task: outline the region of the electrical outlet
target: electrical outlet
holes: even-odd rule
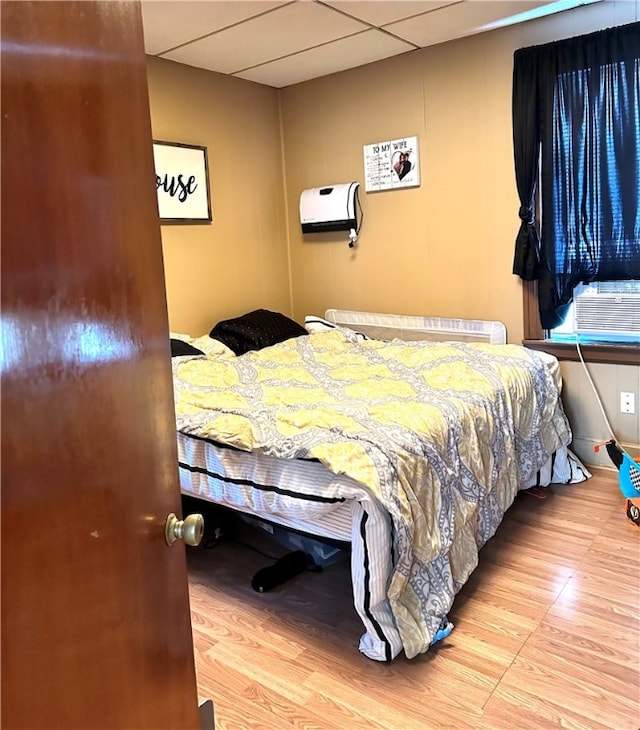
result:
[[[620,412],[624,414],[635,414],[635,392],[620,392]]]

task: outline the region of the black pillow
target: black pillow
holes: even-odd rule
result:
[[[206,354],[202,351],[181,340],[172,338],[170,339],[171,347],[171,357],[190,355],[203,355]]]
[[[209,336],[222,342],[233,351],[236,355],[240,355],[251,350],[258,350],[278,343],[291,338],[309,334],[303,327],[293,320],[280,313],[262,309],[258,309],[238,317],[222,321],[216,324],[210,332]]]

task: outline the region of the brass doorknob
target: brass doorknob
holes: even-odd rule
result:
[[[165,529],[165,540],[170,547],[177,539],[183,539],[185,543],[191,546],[195,546],[199,545],[202,539],[204,530],[204,517],[200,514],[190,514],[183,520],[179,520],[173,512],[167,518]]]

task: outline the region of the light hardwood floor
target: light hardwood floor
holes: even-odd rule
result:
[[[401,656],[389,664],[372,662],[356,649],[362,626],[352,605],[348,557],[321,573],[304,573],[271,593],[257,594],[249,584],[254,573],[271,562],[241,544],[223,543],[210,550],[190,549],[188,556],[195,651],[200,696],[214,700],[217,730],[279,729],[320,730],[467,728],[529,730],[557,727],[567,728],[640,730],[640,529],[626,519],[615,471],[600,470],[589,482],[573,486],[553,485],[544,501],[525,494],[519,496],[495,535],[480,552],[480,564],[459,594],[449,617],[456,626],[451,635],[427,653],[411,661]],[[287,550],[266,542],[249,527],[242,539],[279,556]]]

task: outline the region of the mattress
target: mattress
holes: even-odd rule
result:
[[[318,462],[305,460],[285,460],[256,453],[247,453],[179,432],[178,438],[179,473],[182,490],[190,495],[256,516],[267,517],[278,524],[321,537],[342,541],[351,541],[352,500],[367,499],[366,489],[349,477],[334,474]]]
[[[381,513],[378,518],[390,525],[386,511],[374,500],[363,485],[344,475],[336,475],[319,462],[306,460],[286,460],[257,453],[249,453],[183,433],[178,433],[179,478],[182,493],[257,517],[262,517],[285,527],[314,536],[349,543],[352,539],[352,512],[353,500],[363,502],[372,501],[368,511]],[[582,482],[591,474],[568,448],[562,447],[539,470],[520,486],[520,490],[547,486],[552,483],[565,484]]]

